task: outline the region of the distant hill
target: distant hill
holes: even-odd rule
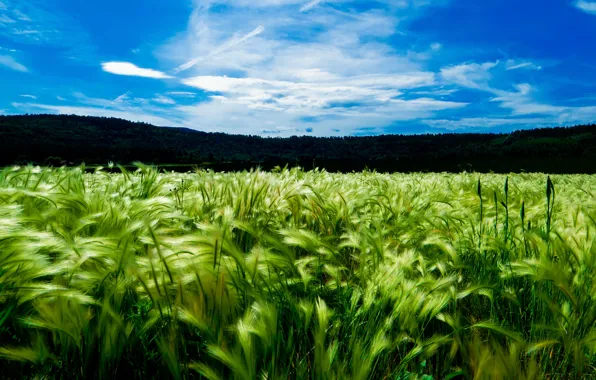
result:
[[[152,164],[198,165],[220,170],[238,170],[259,166],[265,170],[277,166],[298,165],[306,169],[317,167],[333,171],[358,171],[367,168],[382,171],[456,171],[505,172],[534,171],[554,173],[596,173],[596,125],[526,130],[505,134],[384,135],[369,137],[332,137],[328,138],[306,137],[274,138],[201,132],[182,128],[157,127],[143,123],[135,123],[119,119],[62,115],[26,115],[22,116],[0,116],[0,165],[33,163],[37,164],[58,165],[65,162],[75,164],[84,162],[88,165],[112,163],[128,164],[137,161]]]

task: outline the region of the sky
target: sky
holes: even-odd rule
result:
[[[470,132],[500,132],[539,127],[564,126],[596,122],[596,0],[196,0],[0,0],[0,114],[47,113],[117,117],[162,126],[183,127],[206,131],[281,137],[295,135],[330,136]]]

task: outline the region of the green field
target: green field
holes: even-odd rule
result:
[[[352,379],[562,379],[596,377],[596,176],[582,175],[511,174],[382,174],[376,173],[332,174],[320,171],[280,170],[273,172],[216,173],[204,171],[183,174],[165,173],[140,165],[135,171],[86,173],[84,169],[7,168],[0,171],[0,378],[107,379],[111,378]]]

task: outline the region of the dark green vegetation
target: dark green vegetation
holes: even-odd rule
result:
[[[454,134],[406,136],[388,135],[371,137],[319,138],[312,137],[268,138],[200,132],[187,129],[163,128],[116,119],[72,116],[33,115],[29,116],[0,116],[0,165],[34,163],[42,165],[60,166],[62,162],[78,164],[84,162],[89,165],[113,162],[127,164],[137,161],[158,164],[181,164],[200,165],[219,170],[240,170],[258,167],[269,170],[277,166],[299,166],[309,169],[316,167],[342,172],[359,171],[367,168],[385,172],[440,171],[458,172],[463,171],[500,172],[596,173],[596,125],[567,128],[541,129],[515,132],[511,134]]]
[[[135,171],[86,173],[80,168],[43,169],[30,166],[0,170],[0,379],[230,378],[235,379],[575,379],[596,377],[596,177],[587,175],[516,174],[509,177],[493,174],[336,174],[290,170],[266,172],[162,174],[144,165]]]

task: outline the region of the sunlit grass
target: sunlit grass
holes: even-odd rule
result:
[[[585,175],[576,176],[457,174],[332,174],[320,171],[280,170],[273,172],[213,173],[164,173],[140,164],[136,171],[85,173],[85,169],[4,168],[0,173],[0,378],[137,378],[334,379],[405,378],[436,379],[561,379],[594,377],[596,340],[596,177]]]

